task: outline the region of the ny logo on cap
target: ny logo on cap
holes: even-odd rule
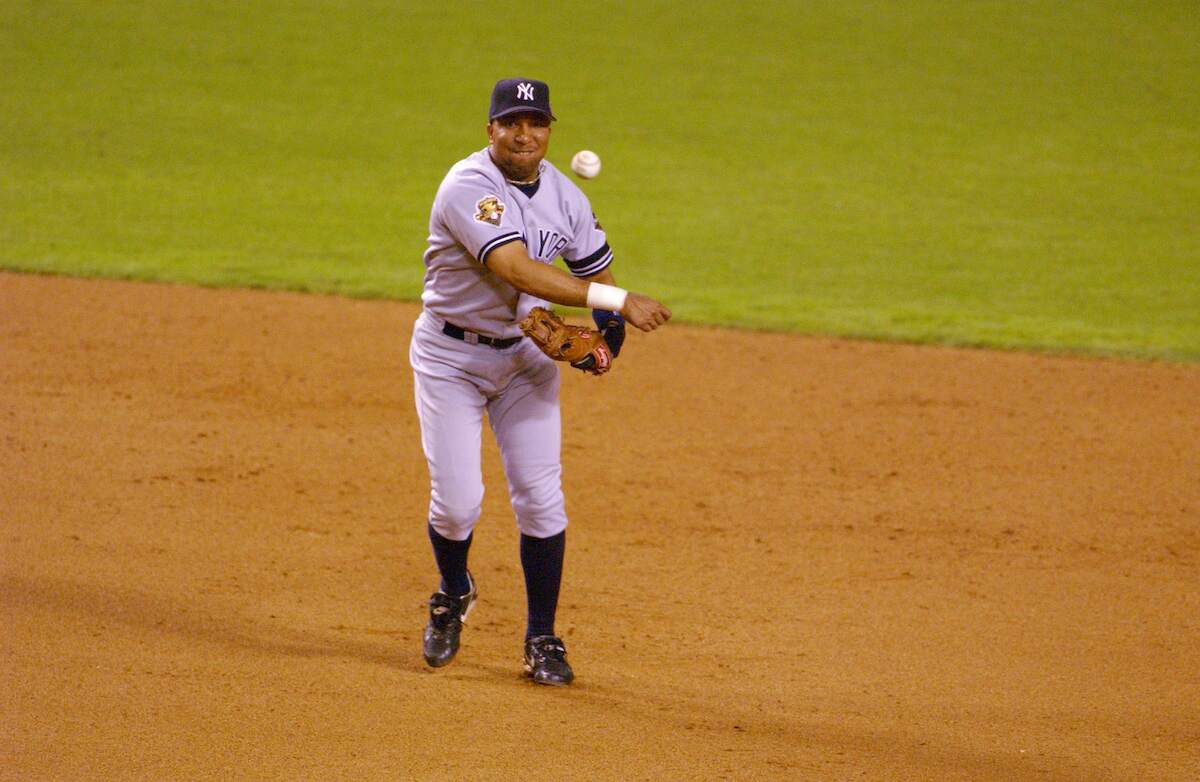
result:
[[[534,100],[533,85],[529,83],[519,83],[517,86],[517,98],[531,101]]]

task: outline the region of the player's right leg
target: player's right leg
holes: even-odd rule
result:
[[[430,617],[423,636],[423,653],[428,665],[439,667],[451,661],[458,650],[462,623],[476,598],[476,590],[466,566],[473,528],[479,519],[483,495],[480,457],[482,421],[485,399],[470,376],[458,369],[453,345],[445,345],[425,334],[418,327],[409,353],[414,372],[414,394],[431,481],[428,532],[441,579],[440,588],[430,598]]]

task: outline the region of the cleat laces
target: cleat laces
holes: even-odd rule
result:
[[[565,647],[561,642],[552,638],[532,644],[535,655],[545,660],[563,663],[565,662]]]
[[[442,594],[437,594],[431,600],[431,623],[436,632],[444,633],[452,629],[456,624],[460,624],[461,620],[458,606],[454,604],[452,599]]]

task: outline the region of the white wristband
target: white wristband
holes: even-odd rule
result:
[[[593,282],[589,284],[587,295],[587,307],[594,309],[602,309],[620,313],[626,301],[627,291],[621,288],[604,284]]]

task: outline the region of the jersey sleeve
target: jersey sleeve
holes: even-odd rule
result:
[[[613,255],[602,227],[591,208],[586,196],[581,191],[577,191],[575,202],[576,216],[572,241],[563,254],[564,261],[570,272],[577,277],[587,277],[603,271],[612,263]]]
[[[510,242],[524,240],[510,210],[510,205],[505,203],[503,193],[485,178],[477,176],[463,176],[447,182],[444,190],[440,195],[440,209],[442,221],[451,235],[474,257],[482,264],[493,250]]]

